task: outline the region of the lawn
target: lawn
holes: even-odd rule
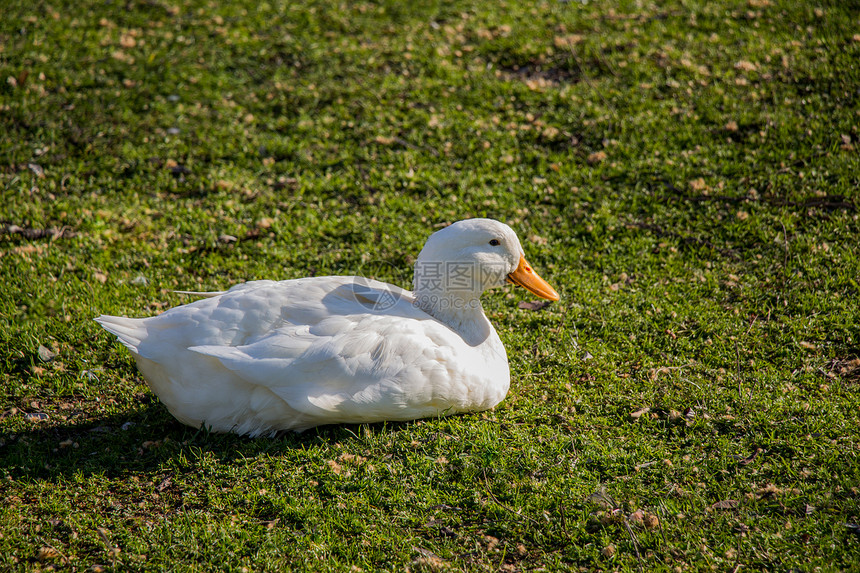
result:
[[[170,0],[6,2],[0,20],[0,495],[0,569],[18,571],[537,571],[844,571],[860,569],[860,152],[860,5],[836,0],[502,1],[215,2]],[[495,411],[405,423],[333,426],[261,440],[211,434],[178,424],[147,388],[126,349],[91,320],[101,313],[145,317],[190,300],[174,290],[219,290],[247,280],[359,273],[409,287],[412,264],[428,234],[446,223],[479,215],[506,221],[519,233],[530,261],[562,299],[536,311],[527,292],[510,287],[486,293],[484,304],[509,352],[512,391]]]

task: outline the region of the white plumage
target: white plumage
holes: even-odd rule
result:
[[[147,383],[175,417],[188,425],[257,436],[283,430],[302,430],[322,424],[405,420],[492,408],[506,396],[510,379],[505,347],[484,314],[478,298],[483,291],[511,280],[546,298],[557,300],[558,296],[526,263],[517,237],[508,226],[493,220],[473,219],[451,225],[431,236],[416,263],[414,292],[362,277],[320,277],[281,281],[256,281],[245,283],[150,318],[133,319],[103,315],[95,319],[130,349]],[[457,268],[457,281],[437,271]]]

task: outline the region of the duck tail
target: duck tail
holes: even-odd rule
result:
[[[133,352],[138,354],[138,347],[143,339],[146,337],[146,330],[142,323],[144,319],[135,319],[106,315],[102,315],[94,319],[97,322],[108,331],[118,337],[119,341]]]

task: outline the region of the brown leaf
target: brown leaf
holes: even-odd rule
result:
[[[588,163],[593,164],[599,163],[607,159],[608,156],[606,152],[602,151],[597,151],[590,154],[587,158]]]
[[[740,503],[738,500],[730,499],[717,502],[710,506],[711,509],[720,510],[727,510],[734,509],[738,507]]]
[[[41,562],[57,560],[61,559],[62,555],[54,548],[49,546],[45,546],[40,548],[37,552],[36,559]]]
[[[518,303],[518,308],[526,310],[536,311],[541,310],[545,308],[551,304],[551,301],[542,300],[540,301],[522,301]]]
[[[703,178],[699,178],[689,181],[689,186],[695,191],[702,191],[707,189],[707,184]]]
[[[552,39],[554,44],[556,48],[570,49],[572,45],[581,43],[584,39],[583,35],[577,34],[571,34],[567,35],[561,36],[556,36]]]
[[[659,519],[656,515],[652,514],[646,514],[644,517],[644,524],[647,529],[653,529],[659,527]]]
[[[57,356],[57,354],[43,345],[39,345],[37,352],[39,357],[43,362],[48,362]]]
[[[645,414],[649,412],[650,412],[650,407],[645,406],[647,407],[640,408],[640,409],[630,413],[629,415],[632,420],[637,420]]]

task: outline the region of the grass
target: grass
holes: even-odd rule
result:
[[[321,2],[244,4],[223,2],[11,2],[0,20],[0,225],[0,497],[0,568],[8,570],[357,571],[392,570],[845,571],[860,568],[860,474],[858,174],[860,170],[860,39],[856,2],[775,0],[632,2]],[[146,388],[126,350],[90,320],[101,313],[147,316],[188,300],[171,291],[219,289],[250,279],[364,273],[407,286],[414,257],[435,225],[472,216],[491,216],[516,228],[532,263],[563,298],[539,312],[519,308],[523,290],[489,292],[484,303],[509,351],[512,393],[494,412],[398,424],[327,427],[268,440],[206,434],[178,424]]]

